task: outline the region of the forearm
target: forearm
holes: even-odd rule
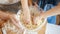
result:
[[[0,12],[0,19],[6,20],[9,19],[9,15],[1,11]]]
[[[47,11],[43,14],[42,13],[43,18],[44,18],[56,15],[60,14],[60,6],[57,6],[53,8],[52,9]]]
[[[21,0],[22,7],[24,15],[25,18],[30,21],[30,11],[28,5],[28,0]]]

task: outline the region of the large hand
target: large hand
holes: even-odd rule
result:
[[[10,15],[10,18],[9,18],[12,23],[13,24],[19,28],[20,28],[19,21],[20,20],[17,20],[15,15]]]
[[[11,23],[15,25],[16,27],[17,28],[18,28],[21,34],[22,34],[24,30],[20,27],[19,20],[18,21],[15,15],[10,15],[10,19]]]
[[[6,23],[7,20],[8,22],[9,18],[12,22],[14,24],[18,27],[19,27],[18,22],[17,18],[16,20],[15,17],[15,16],[11,14],[0,11],[0,26],[2,27],[3,24]]]

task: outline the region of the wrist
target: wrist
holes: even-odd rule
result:
[[[40,17],[45,18],[45,13],[42,13],[40,16]]]

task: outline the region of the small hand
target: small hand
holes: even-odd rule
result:
[[[43,15],[45,13],[41,13],[40,16],[39,16],[35,18],[34,19],[34,24],[36,24],[40,23],[43,18],[44,18]]]

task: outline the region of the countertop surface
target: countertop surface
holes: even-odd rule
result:
[[[47,23],[46,27],[46,31],[45,34],[60,34],[60,25],[56,25]]]

